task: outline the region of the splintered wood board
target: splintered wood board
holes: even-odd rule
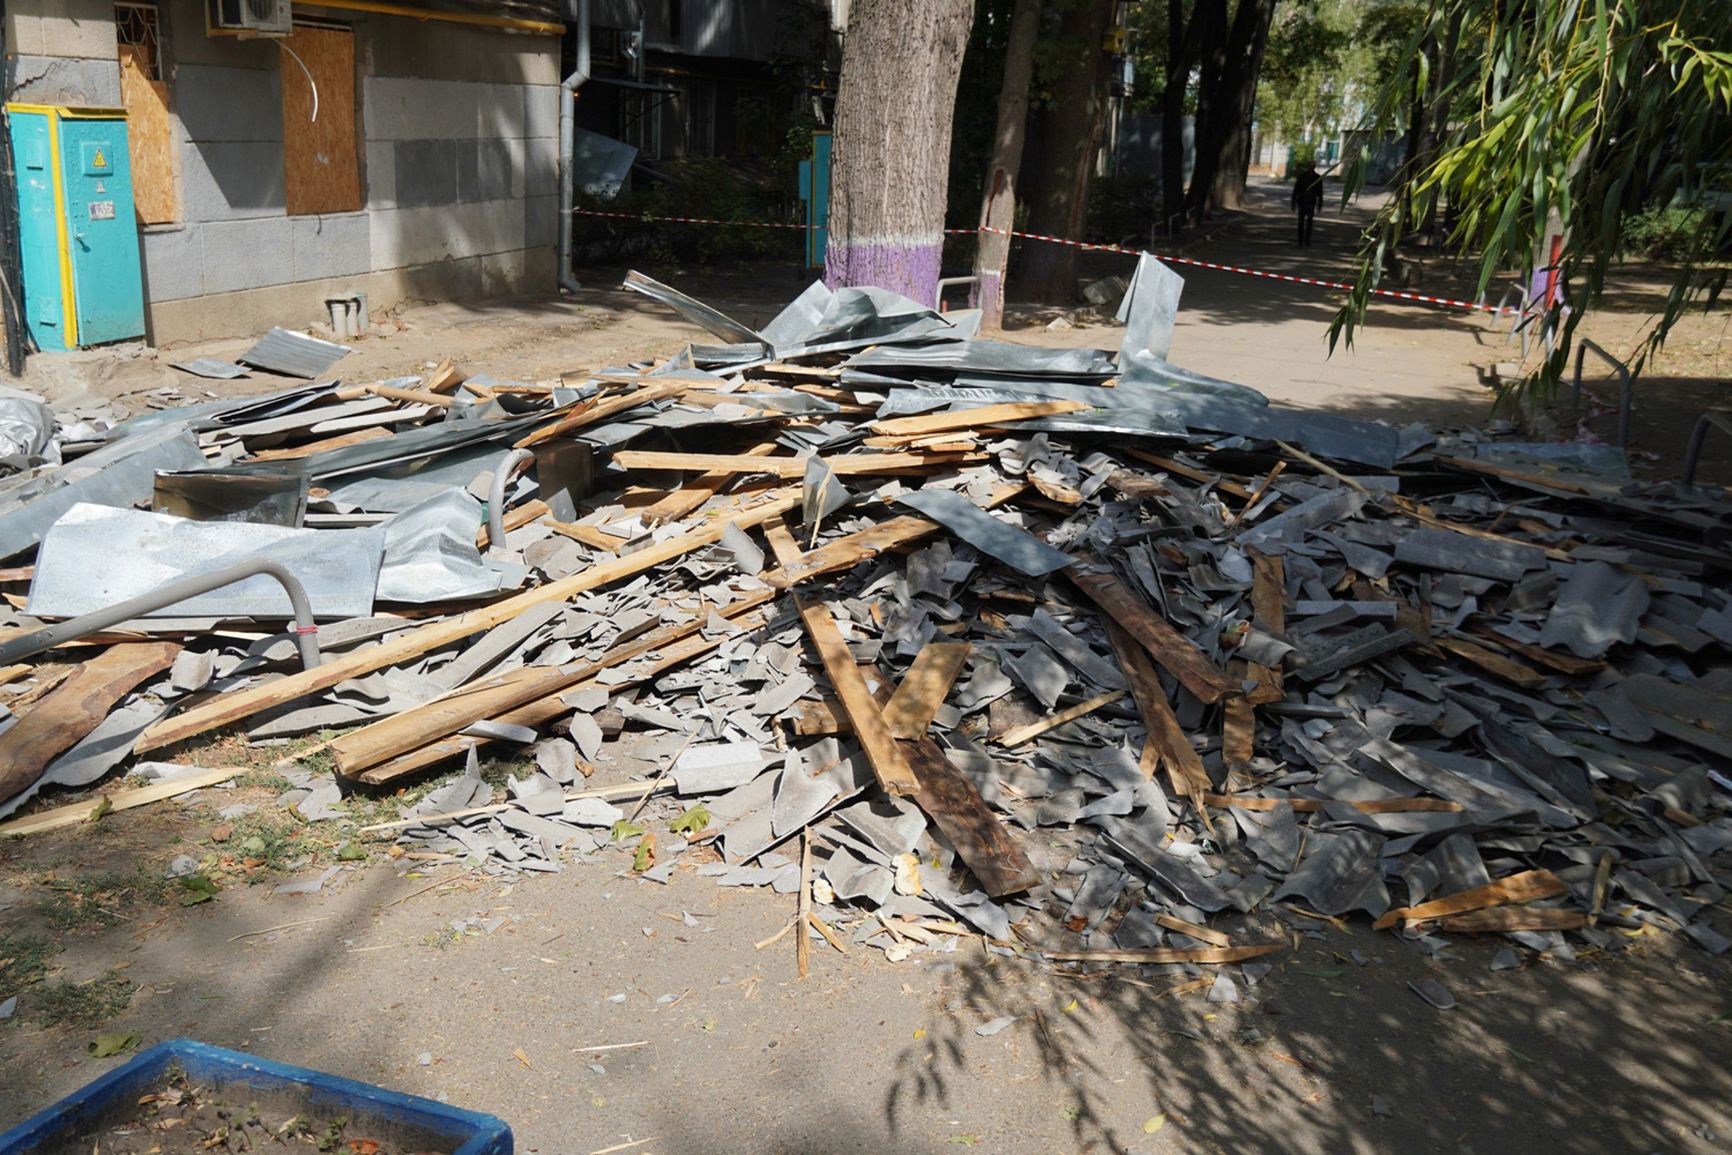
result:
[[[1143,598],[1120,581],[1096,559],[1089,559],[1091,568],[1071,566],[1063,572],[1111,619],[1137,640],[1153,657],[1201,701],[1212,704],[1237,691],[1236,685],[1187,638],[1158,615]]]
[[[930,642],[922,648],[883,710],[884,717],[896,738],[911,739],[925,735],[938,709],[943,703],[972,649],[971,643]]]
[[[795,598],[803,622],[831,682],[843,710],[867,754],[868,760],[881,786],[890,793],[905,796],[919,794],[920,785],[904,751],[897,742],[827,606],[820,602],[808,602]]]
[[[1057,400],[1053,401],[996,404],[952,411],[870,422],[869,428],[881,435],[916,435],[982,428],[1035,418],[1077,412],[1091,408],[1085,402]]]
[[[784,478],[804,477],[808,459],[803,457],[758,457],[747,454],[720,454],[622,450],[614,454],[613,461],[624,469],[701,471],[707,473],[768,473]],[[842,454],[821,459],[839,476],[888,473],[933,467],[947,468],[978,463],[987,459],[984,453],[934,454],[914,452]]]

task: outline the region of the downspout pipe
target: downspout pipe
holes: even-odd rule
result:
[[[575,0],[575,17],[577,41],[574,71],[561,82],[560,93],[558,174],[559,178],[559,220],[558,285],[563,290],[577,292],[582,286],[572,273],[573,241],[574,164],[575,144],[575,100],[577,91],[590,77],[591,58],[590,9],[589,0]]]
[[[504,554],[506,530],[504,524],[505,493],[510,480],[535,460],[534,452],[525,448],[514,448],[507,453],[492,477],[487,508],[489,539],[489,555],[499,556]]]
[[[0,665],[9,664],[196,596],[252,576],[268,576],[280,583],[290,600],[296,625],[289,630],[295,639],[304,668],[313,669],[322,663],[315,620],[303,585],[283,564],[268,559],[255,558],[174,582],[130,600],[0,642]]]

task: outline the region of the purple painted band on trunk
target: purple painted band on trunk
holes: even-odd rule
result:
[[[1002,276],[1000,272],[992,270],[976,270],[980,280],[970,289],[970,307],[987,308],[989,302],[993,302],[996,315],[1002,313]]]
[[[860,243],[840,245],[832,241],[826,252],[825,283],[831,288],[870,285],[897,292],[922,304],[931,305],[935,297],[942,264],[942,237],[929,244]]]

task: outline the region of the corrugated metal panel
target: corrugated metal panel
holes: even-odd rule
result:
[[[349,352],[350,347],[292,332],[278,327],[274,327],[238,359],[241,363],[274,372],[307,379],[317,378]]]

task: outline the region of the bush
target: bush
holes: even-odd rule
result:
[[[1702,258],[1708,253],[1713,228],[1709,209],[1705,207],[1668,206],[1648,209],[1625,220],[1621,239],[1625,255],[1642,257],[1650,260],[1683,261]]]
[[[1083,240],[1102,241],[1140,246],[1149,242],[1154,225],[1164,217],[1161,206],[1161,181],[1155,177],[1115,176],[1094,179],[1091,185]]]
[[[658,163],[654,176],[634,173],[633,187],[610,199],[578,196],[578,207],[632,215],[695,217],[726,221],[803,221],[798,200],[790,204],[769,175],[750,172],[747,162],[730,162],[716,158],[689,158]],[[573,234],[581,255],[615,262],[628,256],[646,258],[655,263],[687,262],[701,264],[768,259],[798,260],[804,234],[788,229],[741,226],[736,227],[585,217],[576,220]]]

